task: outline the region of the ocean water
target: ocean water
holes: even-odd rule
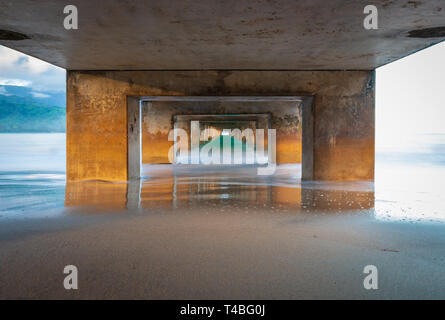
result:
[[[62,133],[41,133],[37,134],[0,134],[0,218],[39,217],[57,213],[57,209],[64,208],[65,188],[66,148],[66,135]]]
[[[376,218],[406,221],[445,221],[445,134],[420,134],[405,137],[396,144],[376,145],[375,183],[375,194],[376,198],[375,209]]]
[[[93,204],[97,207],[122,209],[131,197],[139,199],[136,205],[149,210],[155,207],[176,210],[183,208],[213,208],[228,207],[254,209],[259,206],[280,212],[342,213],[367,214],[381,221],[422,222],[445,222],[445,134],[419,135],[404,139],[404,143],[396,146],[377,146],[375,183],[364,182],[350,183],[301,183],[299,176],[300,166],[280,165],[275,175],[270,177],[257,177],[253,168],[207,169],[166,166],[144,166],[148,178],[135,187],[130,185],[93,182],[66,186],[65,173],[66,153],[65,134],[0,134],[0,220],[14,218],[23,219],[66,215],[66,206],[73,207]],[[131,194],[136,189],[137,195]]]

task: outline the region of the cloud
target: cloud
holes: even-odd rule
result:
[[[3,46],[0,46],[0,84],[7,85],[27,86],[37,91],[65,91],[66,83],[66,73],[64,69],[55,66],[33,57],[21,53]]]
[[[31,86],[32,82],[27,80],[17,79],[4,79],[0,78],[0,85],[20,86],[28,87]]]
[[[31,57],[27,57],[27,58],[23,64],[26,69],[33,74],[37,75],[45,72],[49,70],[49,69],[53,66],[41,60]]]
[[[12,66],[19,60],[22,55],[22,54],[14,50],[1,46],[0,47],[0,69],[10,68]]]
[[[0,95],[9,96],[12,94],[8,94],[5,88],[4,87],[0,87]]]
[[[31,92],[32,95],[36,98],[49,98],[50,96],[50,95],[38,92]]]

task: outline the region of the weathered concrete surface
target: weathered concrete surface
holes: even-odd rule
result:
[[[97,179],[117,181],[127,179],[127,115],[126,110],[127,96],[147,96],[166,95],[207,96],[230,95],[240,96],[291,95],[314,95],[315,112],[314,147],[314,180],[363,180],[374,179],[374,72],[362,71],[203,71],[143,71],[137,72],[69,71],[67,77],[67,177],[68,181],[77,180]]]
[[[445,26],[445,4],[443,0],[414,1],[408,0],[284,0],[280,1],[258,0],[241,1],[237,0],[180,0],[158,1],[136,0],[128,1],[112,0],[102,1],[80,0],[63,1],[45,0],[0,0],[0,29],[23,33],[28,39],[17,41],[0,39],[1,44],[70,70],[179,70],[227,69],[273,70],[371,70],[443,40],[445,35],[438,32],[429,32],[426,38],[412,38],[417,34],[424,36],[427,32],[418,31],[425,29]],[[63,7],[68,4],[77,5],[79,12],[79,30],[65,30],[63,26]],[[379,29],[368,31],[363,28],[364,6],[374,4],[379,10]]]
[[[209,102],[183,102],[143,102],[142,113],[143,120],[142,127],[142,159],[143,163],[168,163],[168,152],[173,143],[168,140],[168,133],[173,127],[173,115],[232,114],[271,114],[271,128],[276,130],[277,163],[301,163],[301,139],[302,135],[301,126],[301,111],[299,102],[223,102],[219,101]],[[222,128],[231,129],[226,124],[226,127],[222,126]]]
[[[128,127],[127,136],[127,171],[128,179],[132,180],[134,179],[139,180],[140,176],[141,160],[141,113],[140,99],[137,97],[127,97],[127,129]]]

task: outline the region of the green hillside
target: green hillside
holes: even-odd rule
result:
[[[66,128],[66,114],[65,107],[56,102],[52,96],[45,99],[36,98],[30,93],[23,92],[19,95],[12,91],[10,87],[8,91],[2,91],[7,94],[0,95],[0,133],[36,132],[65,132]]]

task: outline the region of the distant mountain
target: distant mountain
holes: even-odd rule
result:
[[[65,132],[66,128],[66,113],[65,109],[66,103],[65,92],[49,92],[35,91],[27,87],[0,85],[0,132]]]

